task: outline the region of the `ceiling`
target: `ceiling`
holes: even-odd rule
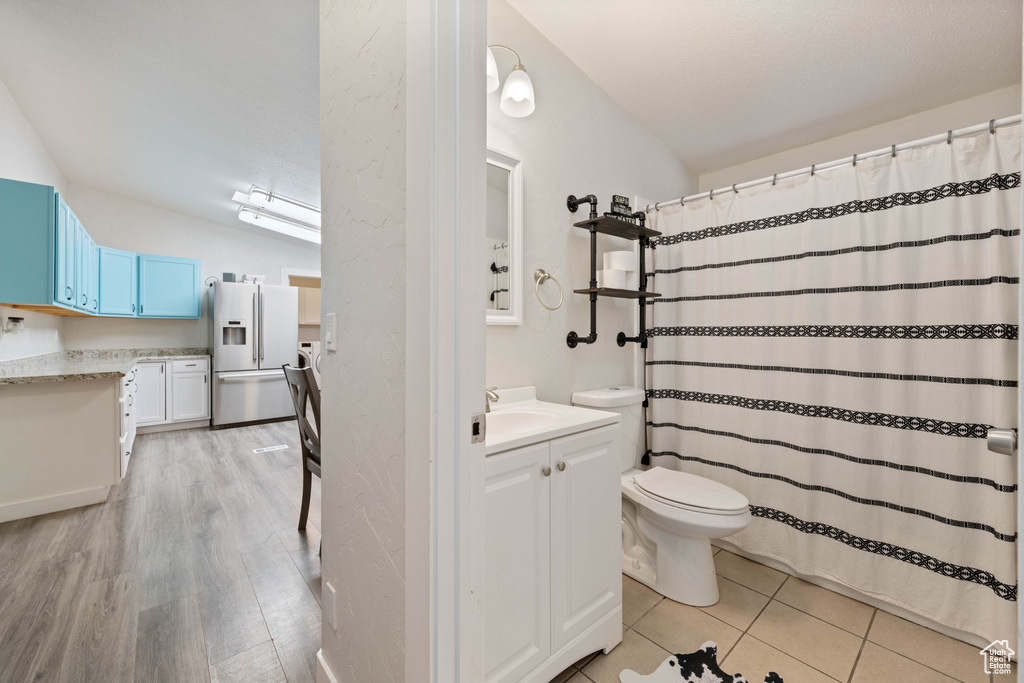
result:
[[[254,184],[317,206],[320,202],[318,0],[175,0],[168,2],[129,0],[1,0],[0,5],[0,76],[68,180],[228,225],[238,226],[231,194]],[[1021,82],[1021,1],[1017,0],[778,0],[771,2],[745,0],[510,0],[511,4],[697,173],[709,172]]]
[[[509,0],[511,5],[699,175],[889,121],[1021,82],[1022,2],[1016,0],[714,0]]]
[[[239,226],[231,196],[235,190],[247,191],[252,184],[320,206],[319,105],[319,11],[318,0],[176,0],[169,2],[129,0],[1,0],[0,5],[0,76],[67,180],[232,226]]]

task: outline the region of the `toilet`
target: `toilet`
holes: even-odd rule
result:
[[[719,601],[719,591],[710,541],[736,533],[747,527],[752,519],[747,498],[728,486],[700,476],[659,467],[643,470],[638,468],[644,445],[643,390],[635,387],[621,386],[573,393],[572,405],[621,414],[622,572],[672,600],[694,606],[711,606]]]

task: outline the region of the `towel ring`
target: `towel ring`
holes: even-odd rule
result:
[[[557,310],[561,305],[563,301],[563,291],[559,282],[551,275],[542,269],[537,269],[534,274],[535,284],[535,293],[540,304],[546,309],[552,311]],[[559,302],[553,307],[549,306],[543,301],[539,292],[539,286],[547,280],[552,280],[558,288],[559,294]]]

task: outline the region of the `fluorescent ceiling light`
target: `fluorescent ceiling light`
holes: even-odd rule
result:
[[[309,226],[297,221],[293,221],[285,217],[272,214],[253,207],[243,206],[238,209],[238,218],[243,221],[260,227],[304,240],[319,244],[321,243],[321,235],[319,229]]]
[[[233,196],[234,201],[246,206],[260,208],[282,217],[319,229],[321,225],[320,208],[253,186],[248,194],[236,191]]]

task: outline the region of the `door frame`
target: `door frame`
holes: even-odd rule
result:
[[[425,448],[413,446],[407,451],[406,544],[406,682],[429,680],[433,683],[473,683],[483,679],[482,636],[483,443],[471,443],[472,415],[485,413],[485,272],[476,266],[484,261],[486,130],[485,58],[486,38],[486,3],[476,0],[407,0],[406,107],[407,230],[406,330],[406,444],[428,444],[429,459],[421,456]]]

